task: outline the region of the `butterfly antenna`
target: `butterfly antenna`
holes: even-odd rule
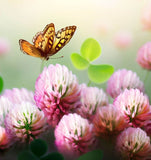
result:
[[[53,57],[55,58],[51,57],[50,59],[56,59],[63,58],[65,56],[62,56],[58,57]]]

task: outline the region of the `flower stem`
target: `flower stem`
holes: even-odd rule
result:
[[[87,85],[89,87],[91,85],[91,81],[90,79]]]
[[[147,69],[146,74],[144,80],[144,84],[145,84],[147,80],[149,75],[149,71]]]
[[[40,74],[42,72],[44,65],[45,60],[43,59],[41,63],[40,70]]]

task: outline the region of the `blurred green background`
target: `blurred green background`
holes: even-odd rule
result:
[[[54,23],[57,30],[69,25],[76,25],[77,27],[75,34],[69,43],[53,57],[65,56],[64,58],[56,59],[50,59],[44,64],[46,65],[59,63],[68,66],[78,78],[80,83],[89,82],[86,71],[80,71],[75,69],[72,64],[70,58],[70,54],[74,52],[79,53],[81,45],[85,39],[91,37],[96,39],[100,43],[102,50],[102,54],[99,59],[93,62],[95,64],[110,64],[114,66],[115,70],[122,68],[130,69],[138,74],[143,81],[146,73],[136,62],[136,55],[139,48],[146,42],[151,40],[151,32],[143,30],[141,19],[144,7],[146,6],[149,1],[147,0],[54,0],[0,0],[0,38],[3,37],[7,39],[10,43],[10,51],[6,56],[0,57],[0,73],[4,79],[4,88],[19,88],[24,87],[34,91],[35,82],[40,72],[41,60],[24,54],[20,51],[19,42],[18,44],[19,39],[24,39],[31,42],[33,37],[37,32],[42,31],[46,24]],[[128,47],[124,49],[120,49],[114,45],[114,37],[118,31],[129,31],[132,35],[132,44]],[[150,74],[145,84],[146,92],[151,96],[151,91],[149,91],[151,75]],[[105,88],[106,83],[97,86]]]

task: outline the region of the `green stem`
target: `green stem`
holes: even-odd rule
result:
[[[27,136],[26,143],[25,142],[25,147],[28,151],[29,147],[30,139],[28,135]]]
[[[44,66],[45,60],[43,59],[41,63],[40,70],[40,74],[42,71]]]
[[[91,81],[90,79],[87,85],[89,87],[91,85]]]
[[[149,75],[149,71],[147,69],[146,74],[144,80],[144,85],[147,80]]]

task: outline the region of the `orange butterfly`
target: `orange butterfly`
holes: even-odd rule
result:
[[[22,52],[31,56],[38,57],[42,59],[47,60],[49,59],[49,56],[51,56],[55,54],[61,49],[69,42],[73,35],[76,29],[76,26],[69,26],[61,29],[55,33],[55,28],[53,23],[47,25],[46,26],[42,32],[39,32],[34,36],[33,41],[33,45],[26,41],[21,39],[19,41],[21,51],[24,51]]]

